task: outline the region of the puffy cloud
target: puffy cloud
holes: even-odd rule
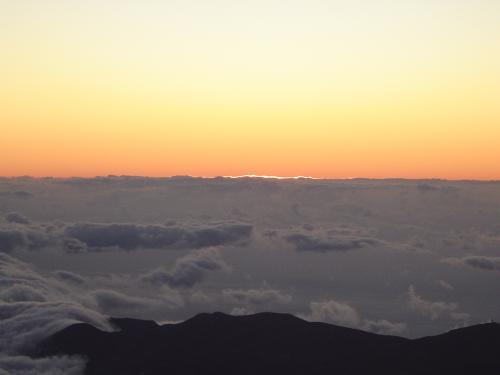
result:
[[[340,252],[358,249],[368,246],[376,246],[380,241],[376,239],[363,236],[359,236],[354,234],[337,233],[336,231],[330,231],[326,233],[308,231],[307,233],[294,233],[284,236],[284,240],[294,246],[296,250],[301,251],[324,252]]]
[[[399,334],[406,330],[406,324],[403,323],[391,322],[387,320],[374,320],[362,319],[356,309],[347,303],[334,300],[324,300],[326,301],[312,302],[310,304],[310,313],[301,315],[304,319],[312,321],[321,321],[364,330],[382,334]]]
[[[500,270],[500,257],[493,257],[475,256],[471,256],[463,259],[464,263],[472,267],[479,268],[485,270]]]
[[[91,248],[99,248],[114,247],[126,250],[132,250],[140,248],[166,249],[193,248],[199,248],[241,243],[249,239],[253,228],[251,224],[235,223],[224,223],[200,226],[177,226],[126,224],[77,223],[66,227],[65,232],[66,236],[77,240]]]
[[[13,212],[6,214],[5,216],[5,220],[10,223],[24,224],[26,225],[31,223],[31,221],[23,215],[19,213]]]
[[[154,270],[142,276],[141,280],[145,282],[157,285],[167,285],[174,288],[184,287],[185,288],[191,287],[200,282],[206,277],[207,272],[214,271],[229,270],[229,266],[225,263],[217,249],[203,249],[185,256],[177,260],[172,268],[168,270],[161,268]]]
[[[289,304],[292,300],[292,296],[275,289],[259,288],[261,289],[250,289],[246,290],[236,289],[226,289],[222,291],[224,298],[230,302],[247,305],[258,306],[264,305],[268,306],[276,304]]]
[[[310,303],[310,314],[303,316],[308,320],[315,321],[332,322],[336,324],[353,327],[357,327],[361,321],[358,312],[353,307],[346,303],[333,300],[325,300],[327,301],[313,302]]]
[[[418,295],[413,285],[410,285],[407,293],[408,303],[409,307],[432,320],[444,317],[449,317],[454,320],[468,320],[469,314],[457,311],[458,309],[458,304],[451,302],[451,303],[440,301],[429,301]]]
[[[500,257],[482,256],[467,256],[460,258],[446,258],[442,260],[445,263],[452,265],[457,265],[459,266],[464,265],[475,268],[487,271],[500,271]]]
[[[405,323],[391,322],[387,320],[383,319],[375,321],[371,320],[365,320],[362,325],[361,328],[364,330],[370,331],[375,333],[392,335],[396,335],[400,334],[406,330],[407,326]]]
[[[253,229],[253,225],[237,222],[233,222],[199,225],[145,225],[129,223],[113,223],[109,224],[95,223],[58,223],[58,225],[46,224],[21,224],[17,221],[12,220],[0,227],[0,251],[10,253],[19,249],[35,250],[47,247],[58,248],[67,253],[79,253],[89,251],[99,251],[103,249],[110,249],[133,250],[144,248],[157,249],[196,249],[216,246],[233,245],[243,245],[250,239]]]
[[[13,251],[18,248],[22,248],[27,246],[27,241],[25,236],[24,236],[22,231],[15,229],[0,229],[0,251],[9,253]]]
[[[63,238],[62,241],[62,247],[63,251],[69,254],[75,254],[82,253],[87,251],[87,245],[81,241],[75,238]]]
[[[10,253],[18,249],[36,250],[45,247],[51,243],[51,236],[46,232],[44,228],[30,227],[23,225],[17,225],[9,225],[0,229],[0,252]]]

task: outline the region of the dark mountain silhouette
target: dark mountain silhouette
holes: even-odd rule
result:
[[[295,375],[338,374],[382,374],[386,375],[425,374],[500,374],[500,325],[495,323],[483,324],[455,330],[441,335],[413,340],[399,337],[380,335],[323,323],[310,323],[289,314],[263,313],[246,316],[232,316],[221,313],[208,314],[204,313],[178,324],[157,325],[155,322],[131,319],[111,319],[111,323],[120,330],[115,332],[104,332],[90,325],[82,323],[70,326],[55,334],[40,345],[38,356],[61,354],[85,356],[88,360],[85,374],[94,375],[152,375],[165,374],[188,375],[242,375],[291,374]]]

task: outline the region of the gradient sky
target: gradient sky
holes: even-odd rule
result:
[[[264,175],[332,177],[423,177],[500,179],[500,0],[346,1],[294,0],[186,0],[180,1],[98,0],[0,0],[0,128],[0,175],[67,176],[88,176],[108,174],[163,175],[189,174],[205,176],[255,174]]]

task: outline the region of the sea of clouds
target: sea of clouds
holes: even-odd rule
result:
[[[199,312],[222,311],[233,314],[248,314],[261,311],[287,312],[312,321],[322,321],[380,333],[414,337],[439,333],[452,328],[500,318],[500,182],[421,180],[283,180],[256,178],[153,178],[109,176],[89,179],[64,179],[0,178],[0,374],[81,374],[85,361],[79,357],[33,358],[38,343],[59,330],[76,322],[87,322],[105,330],[111,330],[107,320],[109,316],[153,319],[161,323],[181,321]]]

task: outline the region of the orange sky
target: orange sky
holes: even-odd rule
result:
[[[17,2],[0,2],[0,20],[5,30],[0,36],[0,81],[0,175],[67,176],[89,176],[113,174],[164,176],[183,174],[203,176],[255,174],[260,175],[332,177],[376,177],[500,179],[500,3],[485,0],[403,1],[325,1],[321,0],[215,1],[187,0],[182,2],[100,1],[25,0]]]

